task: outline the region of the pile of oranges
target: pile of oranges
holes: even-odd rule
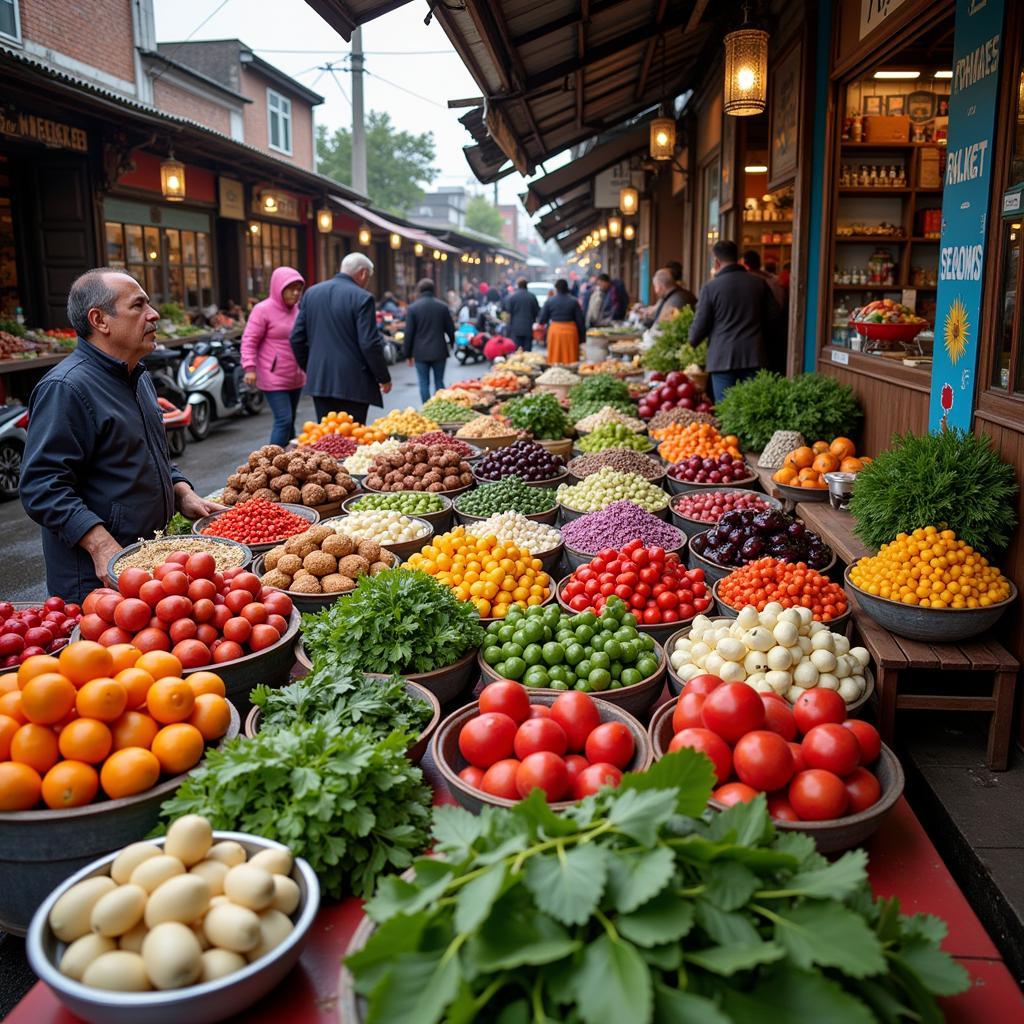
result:
[[[523,608],[541,604],[551,595],[550,578],[542,569],[542,563],[526,550],[510,544],[501,544],[493,534],[483,537],[468,535],[464,527],[460,526],[436,538],[419,552],[412,555],[403,567],[410,569],[419,569],[449,587],[460,600],[472,602],[482,618],[504,618],[513,604]]]
[[[41,801],[50,809],[66,809],[91,803],[101,790],[110,800],[134,795],[153,787],[162,775],[176,775],[188,770],[201,760],[206,742],[221,738],[228,730],[232,716],[221,677],[202,670],[183,680],[180,660],[164,650],[144,653],[128,643],[108,647],[86,640],[68,644],[57,657],[42,655],[30,657],[14,672],[0,676],[0,812],[33,810]]]
[[[872,460],[866,456],[856,457],[854,442],[844,437],[837,437],[831,442],[817,441],[811,446],[801,446],[786,454],[782,467],[772,475],[772,480],[783,485],[813,489],[828,489],[824,474],[838,471],[858,474]]]
[[[711,424],[695,421],[687,424],[673,423],[661,429],[651,431],[651,436],[661,442],[657,450],[659,455],[668,462],[675,463],[694,455],[715,458],[725,453],[737,458],[742,458],[738,438],[734,435],[723,435]]]
[[[388,435],[383,431],[357,423],[348,412],[330,412],[318,423],[307,421],[302,425],[302,430],[297,439],[299,445],[309,445],[327,435],[338,435],[350,438],[360,445],[364,445],[385,440]]]
[[[856,586],[872,595],[924,608],[955,609],[987,607],[1008,599],[1011,585],[994,566],[971,546],[957,538],[954,531],[929,525],[908,533],[901,533],[891,542],[882,546],[877,555],[863,558],[850,569],[850,580]]]

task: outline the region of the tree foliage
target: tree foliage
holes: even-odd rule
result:
[[[376,206],[403,215],[410,213],[423,197],[424,190],[420,185],[432,183],[439,170],[431,164],[437,155],[432,131],[418,134],[397,130],[387,112],[370,111],[366,119],[367,183],[369,197]],[[352,138],[350,128],[339,128],[329,135],[326,126],[317,127],[317,151],[319,172],[344,184],[352,185]]]
[[[502,237],[503,218],[497,207],[484,196],[476,195],[468,199],[466,207],[466,226],[472,230],[498,238]]]

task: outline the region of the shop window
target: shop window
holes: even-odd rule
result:
[[[268,123],[268,143],[270,148],[288,155],[292,155],[292,107],[291,100],[268,88],[267,93]]]
[[[268,296],[271,273],[278,267],[285,266],[299,269],[299,236],[297,227],[265,222],[252,222],[249,227],[248,238],[249,295],[253,298],[263,299]]]
[[[706,245],[705,278],[710,275],[712,264],[711,249],[720,238],[720,162],[716,160],[705,167],[704,176],[703,191],[705,199],[703,206],[703,221],[702,230]]]
[[[0,35],[19,42],[21,41],[20,24],[18,0],[0,0]]]

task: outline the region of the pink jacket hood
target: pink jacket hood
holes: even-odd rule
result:
[[[279,391],[300,388],[305,382],[305,375],[296,362],[290,343],[290,334],[298,313],[298,304],[288,308],[282,298],[282,291],[293,283],[305,283],[301,274],[292,267],[279,267],[273,271],[270,282],[269,297],[256,305],[250,314],[241,341],[241,357],[245,371],[255,370],[257,377],[257,386],[264,391]]]
[[[285,289],[296,282],[305,286],[305,281],[301,274],[293,268],[281,266],[275,269],[271,276],[268,301],[272,302],[284,312],[294,317],[297,312],[297,306],[287,307],[283,301],[282,294]]]

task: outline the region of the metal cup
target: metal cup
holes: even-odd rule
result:
[[[856,474],[847,472],[830,472],[823,475],[828,487],[830,504],[834,508],[841,510],[847,510],[852,496]]]

